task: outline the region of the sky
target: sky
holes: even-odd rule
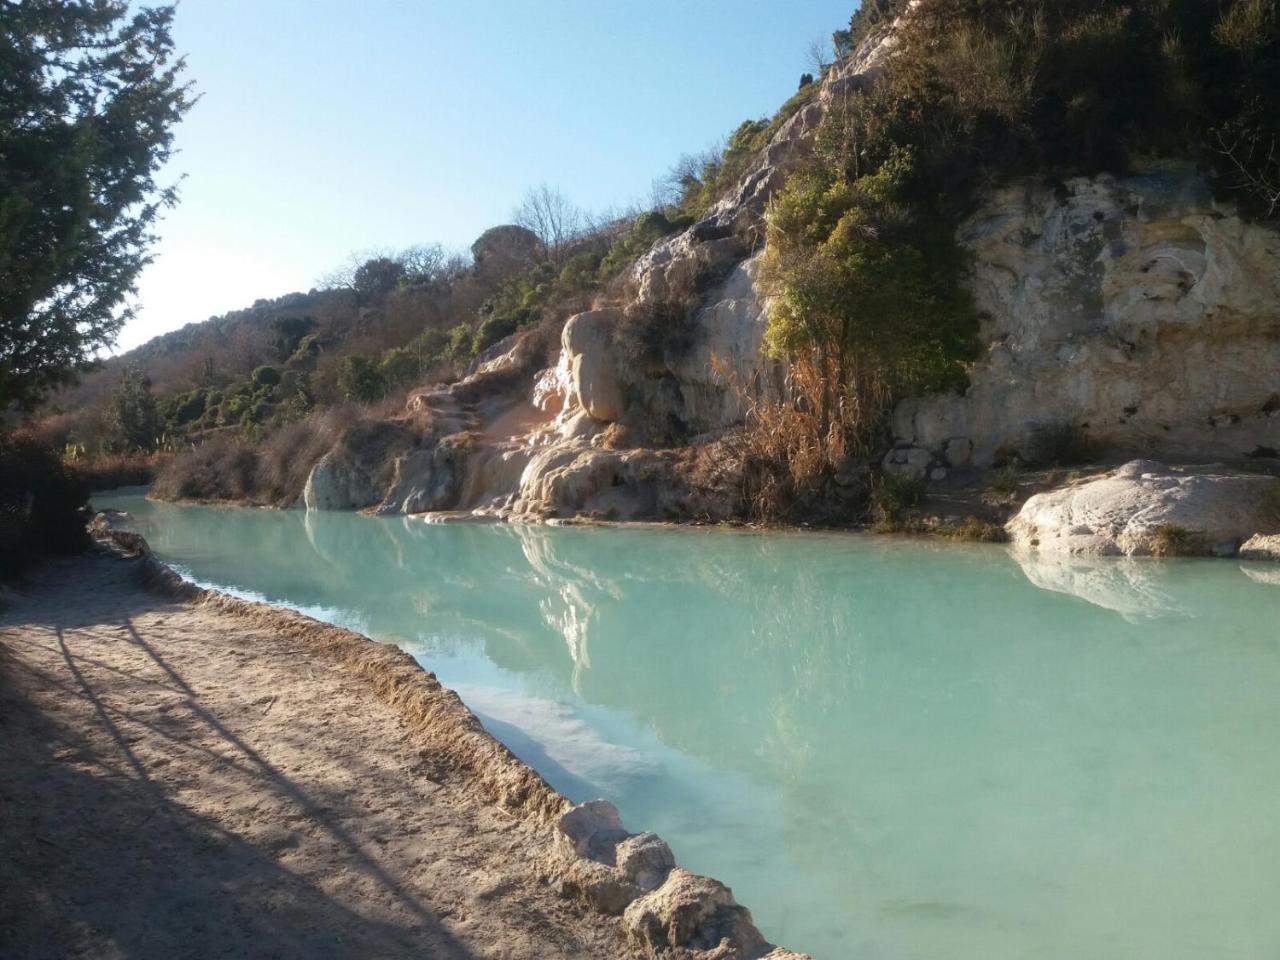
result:
[[[847,23],[857,0],[450,0],[180,0],[173,36],[201,99],[177,129],[176,152],[160,180],[181,179],[179,205],[165,214],[152,262],[139,279],[138,316],[123,329],[117,349],[129,349],[162,332],[295,290],[306,290],[355,252],[433,243],[464,250],[487,227],[509,221],[526,190],[545,181],[586,209],[597,212],[649,199],[653,184],[681,155],[707,149],[747,118],[772,114],[795,90],[808,65],[806,47]]]

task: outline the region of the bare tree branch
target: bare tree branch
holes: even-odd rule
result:
[[[562,265],[569,246],[582,236],[587,219],[582,210],[575,205],[557,188],[553,188],[545,183],[529,190],[514,214],[514,222],[534,233],[542,244],[544,257],[554,265]]]
[[[1220,129],[1216,134],[1219,153],[1228,159],[1236,171],[1237,179],[1233,187],[1249,192],[1266,207],[1266,217],[1275,216],[1280,207],[1280,145],[1274,137],[1265,141],[1256,133],[1239,133],[1231,138]]]

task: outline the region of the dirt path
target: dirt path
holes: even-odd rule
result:
[[[427,747],[391,705],[373,695],[371,684],[313,645],[234,611],[170,600],[140,586],[129,562],[96,555],[49,565],[0,616],[0,957],[19,958],[153,958],[216,957],[631,958],[615,920],[580,912],[535,877],[531,859],[539,840],[525,823],[486,799],[475,774]]]

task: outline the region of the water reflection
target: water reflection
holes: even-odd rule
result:
[[[1167,616],[1186,616],[1190,608],[1174,594],[1167,584],[1164,565],[1159,561],[1149,558],[1084,558],[1041,553],[1035,551],[1015,550],[1011,553],[1030,582],[1040,588],[1077,597],[1102,608],[1114,611],[1129,620]]]
[[[935,546],[852,537],[428,524],[401,519],[134,504],[140,527],[159,553],[202,579],[298,606],[405,646],[464,696],[492,731],[573,797],[609,796],[631,823],[664,833],[684,863],[727,880],[773,939],[829,957],[1261,957],[1280,951],[1280,828],[1270,810],[1280,779],[1274,744],[1279,733],[1280,592],[1227,563],[1032,561],[997,548]]]

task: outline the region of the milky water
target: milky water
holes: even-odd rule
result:
[[[115,495],[94,502],[127,510],[160,557],[199,582],[289,606],[401,645],[458,692],[494,734],[575,801],[602,796],[617,804],[631,830],[654,829],[670,842],[681,864],[729,883],[769,938],[821,959],[1273,960],[1280,946],[1280,568],[1225,561],[1029,562],[1000,547],[961,547],[856,536],[425,523],[420,520],[168,505]]]

